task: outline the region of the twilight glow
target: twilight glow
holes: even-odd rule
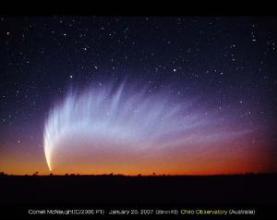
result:
[[[248,161],[244,157],[249,148],[241,146],[253,131],[245,127],[234,127],[226,115],[221,115],[212,110],[205,109],[196,99],[186,100],[174,97],[165,91],[158,91],[154,93],[149,93],[147,88],[143,89],[131,83],[122,83],[118,85],[106,84],[96,86],[92,86],[83,91],[69,92],[65,98],[50,111],[44,130],[44,148],[46,160],[50,171],[61,168],[76,171],[75,167],[82,167],[78,164],[78,159],[91,168],[92,172],[141,173],[151,173],[151,171],[161,173],[189,171],[187,172],[204,172],[209,169],[223,168],[227,166],[233,167],[238,166],[237,161]],[[222,152],[231,151],[222,157]],[[249,153],[247,158],[253,159]],[[256,153],[256,150],[252,148],[252,152]]]

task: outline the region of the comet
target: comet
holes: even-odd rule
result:
[[[66,141],[71,138],[80,143],[85,140],[90,149],[90,152],[97,154],[100,148],[104,148],[109,152],[117,151],[126,152],[129,154],[139,155],[137,153],[160,155],[162,160],[161,152],[169,152],[173,149],[178,155],[178,152],[190,152],[196,149],[196,146],[202,146],[202,151],[206,151],[214,143],[224,143],[249,133],[249,129],[239,129],[231,130],[221,129],[229,127],[229,122],[221,118],[212,111],[207,116],[207,109],[199,104],[196,99],[187,99],[178,97],[168,92],[169,90],[162,89],[153,91],[149,88],[140,86],[134,83],[124,81],[118,84],[107,83],[92,85],[85,89],[70,90],[65,97],[54,105],[50,110],[47,118],[45,122],[43,138],[45,158],[50,172],[55,168],[54,156],[61,147],[66,151]]]

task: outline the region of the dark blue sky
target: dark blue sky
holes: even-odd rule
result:
[[[108,81],[119,82],[126,77],[149,86],[150,92],[163,88],[168,88],[169,93],[185,98],[190,97],[199,97],[204,105],[222,112],[233,113],[230,118],[234,117],[249,126],[257,127],[267,144],[267,148],[270,154],[276,155],[276,125],[275,121],[277,101],[275,94],[277,83],[277,17],[66,17],[50,16],[48,17],[0,17],[0,121],[0,152],[5,152],[11,149],[16,150],[24,142],[30,145],[27,150],[37,152],[36,147],[42,145],[42,135],[45,118],[54,102],[64,96],[70,87],[83,88],[91,83],[102,84]]]

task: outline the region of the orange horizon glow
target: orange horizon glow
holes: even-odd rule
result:
[[[76,160],[74,165],[70,164],[64,164],[61,166],[53,169],[53,171],[49,171],[43,154],[40,156],[35,158],[31,155],[20,152],[15,153],[11,152],[1,155],[0,168],[1,166],[0,172],[10,175],[32,175],[38,171],[38,175],[64,175],[68,174],[81,175],[118,175],[135,176],[140,175],[144,176],[161,175],[212,175],[232,175],[252,173],[268,173],[272,172],[271,164],[267,154],[257,150],[258,153],[238,154],[218,154],[206,153],[205,156],[198,157],[191,155],[191,160],[185,161],[182,155],[170,154],[165,161],[157,160],[146,160],[138,166],[138,164],[127,163],[123,164],[116,164],[113,166],[100,166],[90,163],[85,163],[80,157],[77,164]]]

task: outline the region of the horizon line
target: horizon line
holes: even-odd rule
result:
[[[32,174],[14,174],[2,172],[0,172],[0,176],[37,176],[41,177],[52,176],[66,176],[64,177],[71,176],[115,176],[134,177],[158,177],[169,176],[167,177],[173,176],[171,177],[178,176],[236,176],[255,175],[272,175],[277,174],[277,172],[255,172],[235,173],[225,173],[219,174],[221,173],[213,174],[158,174],[154,173],[150,174],[139,174],[141,173],[135,174],[127,174],[113,173],[93,174],[89,174],[71,173],[57,174],[53,173],[45,174],[39,174],[39,172],[36,172]]]

